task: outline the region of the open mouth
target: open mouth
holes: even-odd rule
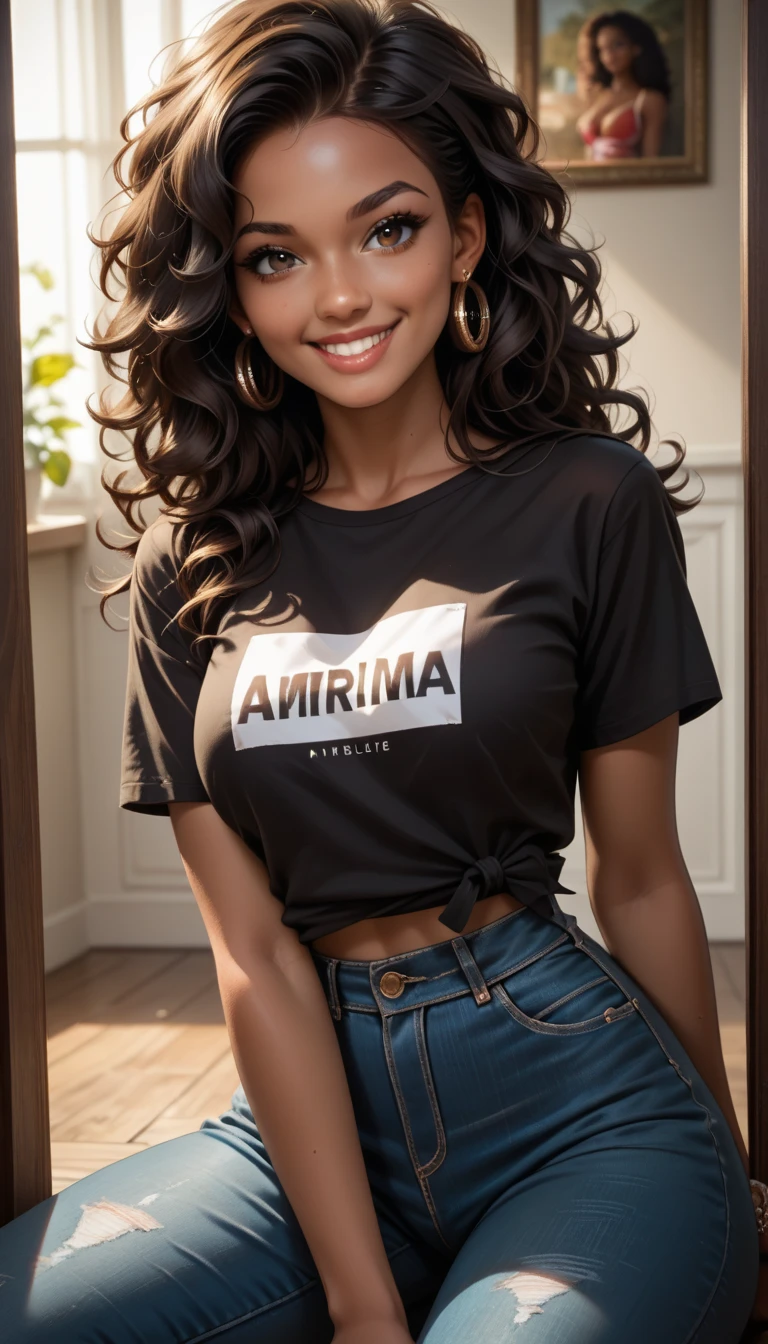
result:
[[[335,341],[309,342],[326,361],[338,370],[353,372],[366,370],[381,358],[388,346],[400,319],[378,332],[345,342]]]
[[[374,347],[391,334],[394,329],[394,324],[378,333],[346,343],[318,342],[319,347],[327,353],[346,357],[359,355]]]

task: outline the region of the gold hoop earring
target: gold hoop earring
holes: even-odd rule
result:
[[[251,338],[247,336],[239,344],[235,353],[234,366],[239,393],[243,401],[254,409],[261,411],[270,411],[280,402],[284,389],[283,371],[268,359],[267,387],[264,393],[260,390],[253,371],[250,353]]]
[[[474,353],[480,352],[485,346],[488,340],[490,325],[490,312],[486,294],[477,282],[469,280],[471,273],[465,269],[463,273],[464,279],[457,284],[452,307],[452,315],[451,334],[455,345],[460,349]],[[479,316],[479,329],[475,337],[469,326],[466,296],[468,287],[473,291]]]

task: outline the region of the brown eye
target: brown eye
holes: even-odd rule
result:
[[[424,222],[425,218],[407,213],[400,213],[383,220],[375,226],[368,240],[368,247],[373,244],[372,250],[394,250],[411,242]]]
[[[382,226],[376,233],[376,237],[380,240],[383,246],[390,246],[395,245],[404,240],[402,236],[406,227],[402,223],[394,222]]]
[[[260,280],[270,280],[288,272],[302,264],[294,254],[286,250],[273,246],[268,246],[252,252],[237,264],[244,269],[256,275]]]
[[[275,250],[263,253],[256,258],[256,263],[253,268],[257,274],[270,274],[293,268],[290,263],[295,260],[292,253],[281,250]]]

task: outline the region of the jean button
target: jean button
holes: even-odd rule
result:
[[[402,994],[405,982],[405,978],[401,973],[394,971],[387,971],[382,976],[380,982],[380,987],[381,993],[387,997],[392,998],[396,997]]]

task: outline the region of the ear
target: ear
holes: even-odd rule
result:
[[[244,335],[248,336],[253,335],[253,329],[248,318],[244,312],[238,297],[235,293],[230,300],[229,311],[229,316],[234,323],[240,328]]]
[[[454,227],[454,254],[451,272],[451,281],[463,281],[465,271],[473,272],[485,248],[486,242],[486,226],[484,208],[480,196],[473,191],[468,196]]]

